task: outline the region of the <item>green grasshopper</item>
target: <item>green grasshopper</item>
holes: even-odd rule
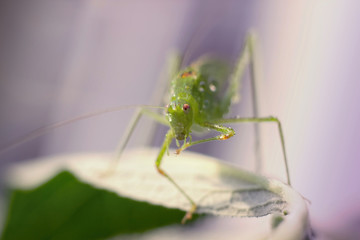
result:
[[[191,207],[182,220],[182,224],[191,218],[197,207],[196,203],[192,199],[166,172],[161,166],[162,160],[164,155],[168,150],[171,143],[175,138],[178,148],[175,154],[179,154],[184,150],[194,145],[217,140],[225,140],[230,138],[236,134],[232,128],[221,125],[228,123],[236,123],[251,122],[255,123],[268,122],[273,122],[277,123],[279,133],[281,142],[287,177],[287,182],[290,186],[290,180],[288,167],[283,133],[280,121],[274,117],[257,117],[255,78],[255,62],[254,57],[255,45],[256,40],[254,34],[249,34],[246,39],[243,49],[238,58],[232,73],[229,75],[227,69],[229,69],[228,65],[214,58],[202,58],[175,74],[171,82],[170,97],[170,102],[166,108],[166,116],[148,110],[144,107],[139,108],[128,128],[128,130],[119,146],[117,159],[119,159],[131,136],[141,116],[146,115],[150,117],[159,123],[171,127],[166,134],[155,163],[157,171],[174,185],[190,203]],[[255,117],[247,118],[224,118],[224,116],[229,110],[232,104],[238,99],[241,80],[246,66],[250,65],[253,97],[255,104],[254,113]],[[217,136],[196,141],[192,141],[191,132],[201,129],[210,129],[221,133]],[[179,141],[184,141],[181,147]]]

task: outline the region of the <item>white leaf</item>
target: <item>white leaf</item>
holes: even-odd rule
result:
[[[305,235],[308,228],[308,213],[306,205],[302,197],[289,186],[278,181],[265,178],[224,163],[210,157],[185,151],[178,156],[172,154],[163,158],[162,167],[188,194],[198,205],[197,213],[203,213],[216,215],[242,217],[258,217],[273,214],[284,217],[284,221],[272,231],[270,238],[277,239],[302,239]],[[136,149],[124,153],[112,174],[104,176],[114,158],[112,154],[104,153],[93,153],[62,155],[33,160],[18,165],[12,168],[7,179],[12,186],[23,188],[32,188],[43,183],[62,170],[69,170],[81,180],[95,187],[112,191],[122,196],[137,200],[145,201],[170,208],[176,208],[187,211],[191,208],[188,200],[165,178],[156,171],[155,160],[158,153],[158,149]]]

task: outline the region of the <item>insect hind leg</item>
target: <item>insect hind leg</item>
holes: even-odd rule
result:
[[[240,53],[235,65],[234,69],[230,78],[230,84],[225,97],[225,104],[229,104],[238,101],[240,97],[240,91],[243,77],[246,67],[249,66],[250,74],[250,83],[252,102],[252,111],[255,118],[259,116],[259,109],[257,87],[258,71],[257,69],[258,65],[256,57],[256,46],[257,38],[255,32],[249,32],[247,35],[242,52]],[[261,172],[262,164],[261,159],[261,145],[260,132],[259,125],[256,123],[254,127],[255,139],[256,172]]]
[[[171,82],[178,72],[179,72],[180,68],[181,56],[176,52],[172,52],[167,56],[167,60],[165,66],[164,66],[156,84],[154,86],[154,92],[151,99],[151,104],[155,106],[165,106],[166,102],[170,96],[168,96],[170,91]],[[149,146],[152,143],[155,135],[159,131],[159,126],[153,123],[148,125],[149,133],[146,142]]]
[[[111,164],[110,164],[108,172],[106,175],[113,172],[126,146],[142,115],[146,115],[151,118],[157,123],[168,126],[170,125],[163,115],[153,112],[148,110],[143,107],[139,107],[133,116],[127,128],[127,130],[123,136],[116,149],[116,156]],[[169,89],[170,85],[170,80],[175,76],[178,71],[180,63],[180,56],[174,52],[168,56],[167,64],[163,72],[156,85],[154,94],[153,94],[151,102],[154,106],[159,106],[163,105],[164,101],[163,97]],[[149,132],[148,136],[146,140],[147,144],[150,144],[153,139],[158,126],[154,126],[153,127],[154,123],[150,123],[153,124],[148,126]]]

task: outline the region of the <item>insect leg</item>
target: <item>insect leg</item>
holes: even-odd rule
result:
[[[258,77],[256,53],[256,35],[250,31],[247,36],[243,49],[235,65],[234,71],[231,76],[229,89],[226,95],[228,101],[236,102],[239,98],[239,91],[241,87],[241,84],[244,73],[245,67],[249,65],[250,73],[250,84],[252,100],[252,111],[254,117],[258,117],[259,107],[258,109],[257,92],[257,79]],[[261,172],[261,151],[260,130],[258,124],[255,124],[255,144],[256,168],[256,172]]]
[[[264,117],[244,118],[238,118],[224,119],[220,119],[215,122],[220,124],[229,123],[238,123],[249,122],[256,123],[269,122],[273,122],[277,123],[278,127],[278,130],[281,142],[282,149],[285,166],[287,178],[287,181],[288,185],[291,185],[287,158],[285,144],[284,136],[281,123],[279,119],[275,117],[269,116],[271,117]]]
[[[168,179],[186,198],[191,204],[191,208],[186,214],[182,220],[183,225],[188,219],[189,221],[192,217],[192,215],[195,211],[197,207],[195,203],[185,191],[160,167],[164,155],[172,141],[174,137],[174,132],[170,129],[167,133],[164,141],[158,156],[156,160],[156,166],[157,170],[160,174]]]
[[[225,140],[235,135],[235,131],[232,128],[212,123],[205,123],[201,125],[201,126],[205,128],[209,128],[222,133],[222,134],[219,135],[214,137],[198,140],[199,141],[189,142],[187,143],[180,148],[176,150],[177,155],[178,154],[182,151],[191,146],[202,143],[217,140]]]
[[[139,108],[135,113],[127,128],[127,132],[124,134],[122,139],[119,143],[116,150],[116,156],[113,162],[109,168],[109,172],[111,173],[115,168],[120,158],[122,153],[126,146],[132,134],[140,119],[143,114],[151,118],[156,121],[156,122],[164,125],[169,126],[168,122],[163,115],[156,113],[144,108]]]

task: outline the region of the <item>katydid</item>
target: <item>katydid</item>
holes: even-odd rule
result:
[[[138,110],[130,124],[128,130],[119,146],[117,159],[119,159],[127,143],[141,116],[146,115],[150,117],[159,123],[170,127],[166,135],[156,160],[155,165],[158,172],[169,180],[182,194],[190,203],[191,207],[181,222],[184,223],[191,218],[197,207],[195,202],[166,172],[161,166],[163,156],[167,152],[171,143],[175,138],[178,148],[175,154],[180,154],[183,150],[197,144],[218,140],[225,140],[230,138],[236,134],[232,128],[222,125],[226,123],[236,123],[251,122],[255,123],[268,122],[273,122],[277,124],[280,138],[287,177],[287,182],[290,186],[290,180],[282,128],[280,121],[275,117],[257,117],[257,111],[254,52],[256,47],[254,34],[249,34],[246,39],[243,49],[236,63],[232,73],[229,75],[227,70],[228,66],[225,63],[213,58],[207,57],[202,58],[172,76],[170,87],[170,98],[169,103],[166,108],[166,116],[152,112],[143,107]],[[241,82],[245,68],[248,64],[250,66],[253,98],[254,102],[254,117],[248,118],[224,118],[224,116],[229,110],[231,106],[238,98]],[[192,141],[191,132],[201,128],[214,130],[221,133],[217,136],[196,141]],[[184,141],[181,147],[179,141]]]

